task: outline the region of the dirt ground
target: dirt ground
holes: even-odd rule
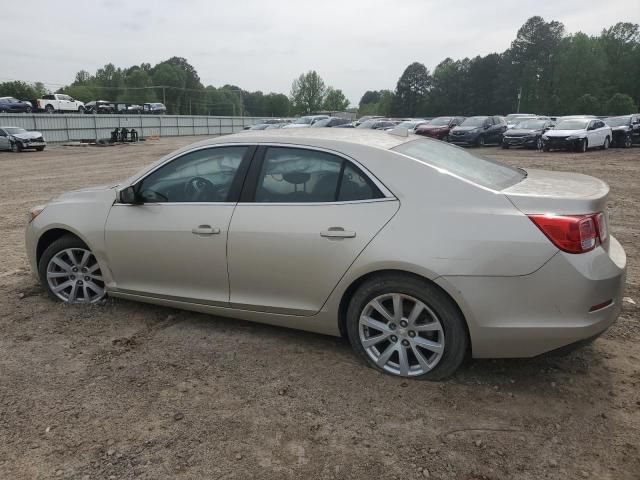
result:
[[[639,304],[626,303],[619,321],[593,344],[566,357],[470,362],[451,380],[441,383],[407,381],[380,374],[358,362],[345,340],[118,300],[96,307],[64,306],[51,301],[29,275],[22,240],[28,209],[64,191],[123,179],[162,155],[196,139],[183,137],[109,148],[52,147],[41,153],[0,153],[0,429],[0,479],[160,479],[334,478],[433,479],[640,479],[640,148],[572,154],[484,148],[484,153],[520,166],[573,171],[599,176],[611,185],[611,229],[626,249],[629,265],[626,295]]]

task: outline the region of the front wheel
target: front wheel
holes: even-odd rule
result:
[[[536,141],[536,150],[542,150],[544,147],[542,139],[539,136]]]
[[[449,141],[450,139],[448,134],[446,135],[442,138],[442,141],[449,143]]]
[[[45,106],[45,112],[49,114],[55,113],[54,112],[54,108],[51,104]]]
[[[479,136],[477,140],[476,141],[476,146],[479,147],[484,147],[485,145],[485,139],[483,136]]]
[[[631,135],[627,134],[624,139],[623,143],[623,147],[626,148],[631,148],[632,146],[632,139]]]
[[[585,153],[587,151],[588,147],[588,143],[586,138],[584,139],[582,139],[578,145],[577,150],[577,151],[581,153]]]
[[[393,274],[375,277],[365,282],[352,297],[347,312],[347,329],[350,342],[355,352],[370,366],[380,371],[396,376],[430,380],[442,380],[452,375],[464,361],[468,347],[468,339],[462,314],[448,296],[433,284],[411,276]]]
[[[32,107],[27,107],[26,109],[26,113],[32,113]]]
[[[502,145],[503,150],[504,149],[509,149],[509,145],[504,143]]]
[[[15,142],[11,144],[11,151],[15,153],[22,152],[23,148],[22,144],[18,142]]]
[[[56,300],[68,303],[81,303],[86,304],[100,302],[106,295],[106,290],[100,267],[95,257],[88,247],[77,237],[69,235],[60,238],[52,243],[43,253],[40,259],[38,267],[39,276],[49,295]]]
[[[46,146],[38,146],[40,147],[36,147],[36,150],[40,152],[44,151],[45,147]]]
[[[605,150],[609,149],[610,145],[610,138],[607,136],[605,139],[604,143],[602,148]]]
[[[84,114],[85,112],[85,108],[81,106],[78,109],[78,114]]]

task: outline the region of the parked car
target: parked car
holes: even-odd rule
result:
[[[389,135],[382,132],[317,129],[253,132],[205,140],[174,152],[120,184],[69,192],[31,211],[25,239],[29,264],[52,299],[68,303],[98,303],[107,295],[334,335],[346,335],[359,357],[380,371],[403,377],[442,379],[454,373],[469,353],[475,357],[530,357],[597,337],[613,323],[621,309],[626,267],[625,251],[608,232],[606,209],[609,187],[596,178],[574,173],[518,169],[432,139]]]
[[[498,116],[474,116],[465,119],[460,125],[452,128],[449,135],[449,142],[461,146],[472,146],[481,147],[490,144],[501,144],[503,134],[507,128],[504,117]]]
[[[360,129],[364,129],[383,130],[390,127],[394,127],[400,123],[399,121],[388,119],[382,118],[375,118],[373,119],[367,120],[356,126],[356,128]]]
[[[416,128],[415,132],[416,134],[441,140],[448,142],[451,129],[456,126],[461,124],[465,119],[465,117],[451,117],[446,116],[442,117],[437,117],[426,123]]]
[[[580,152],[584,152],[590,148],[599,148],[608,149],[610,145],[612,137],[612,129],[599,119],[593,118],[570,118],[568,119],[560,119],[553,129],[549,130],[543,134],[542,138],[543,142],[543,150],[548,151],[555,149],[574,150]]]
[[[26,149],[34,149],[38,151],[42,151],[46,148],[46,143],[41,132],[35,131],[28,131],[20,127],[4,126],[0,128],[0,150],[10,150],[14,152],[19,152]]]
[[[362,123],[368,120],[381,118],[385,118],[383,116],[377,115],[367,115],[361,117],[357,120],[355,121],[355,125],[356,127]]]
[[[527,118],[536,118],[539,116],[535,114],[519,113],[515,113],[517,114],[508,114],[505,118],[505,120],[507,124],[507,128],[513,128],[519,121],[524,119]]]
[[[126,108],[126,113],[133,114],[141,114],[162,115],[166,114],[167,110],[164,104],[156,102],[152,103],[145,103],[142,105],[131,105]],[[125,111],[121,111],[120,113],[125,113]]]
[[[640,143],[640,114],[630,115],[604,118],[604,122],[612,129],[612,145],[616,147],[630,148],[634,144]]]
[[[36,109],[39,111],[43,111],[47,113],[52,113],[56,112],[63,113],[84,113],[85,107],[83,102],[78,101],[66,94],[47,94],[41,99],[36,100]]]
[[[545,117],[540,118],[528,119],[519,120],[515,127],[507,129],[503,136],[502,148],[506,149],[519,146],[526,148],[534,148],[540,151],[543,147],[542,135],[551,128],[553,127],[553,122]]]
[[[329,118],[329,115],[313,115],[309,116],[304,116],[297,119],[288,125],[282,128],[307,128],[309,127],[318,121]]]
[[[27,101],[19,100],[13,97],[0,97],[0,113],[32,113],[32,106],[31,102]]]
[[[399,128],[406,128],[409,133],[415,133],[415,129],[419,126],[425,125],[429,123],[429,120],[421,119],[411,119],[402,121],[396,125],[389,127],[385,128],[385,130],[391,130]]]
[[[311,125],[313,128],[330,127],[334,127],[346,124],[351,123],[351,120],[345,118],[337,117],[331,117],[324,119],[320,120]]]
[[[85,104],[85,114],[111,114],[116,113],[116,109],[115,102],[112,102],[104,100],[99,100],[95,101],[90,101]]]

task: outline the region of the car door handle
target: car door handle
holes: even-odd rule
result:
[[[209,225],[199,225],[199,226],[192,229],[192,233],[198,235],[209,235],[220,234],[221,230],[218,228],[214,228]]]
[[[321,237],[330,238],[352,238],[356,237],[356,231],[346,231],[341,227],[331,227],[327,230],[319,232]]]

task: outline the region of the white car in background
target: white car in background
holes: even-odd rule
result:
[[[311,116],[304,116],[297,119],[290,124],[283,127],[284,128],[307,128],[309,127],[318,121],[330,118],[328,115],[313,115]]]
[[[612,135],[612,129],[601,120],[596,118],[583,118],[575,117],[560,119],[554,128],[548,131],[542,136],[543,144],[543,150],[548,151],[552,149],[557,149],[574,150],[580,152],[584,152],[590,148],[599,148],[608,149],[611,143]]]

